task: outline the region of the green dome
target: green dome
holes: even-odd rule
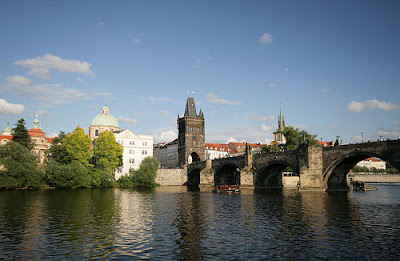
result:
[[[95,117],[92,122],[91,126],[106,126],[115,127],[119,128],[118,122],[116,118],[113,115],[109,114],[109,109],[106,105],[102,108],[102,112]]]
[[[6,125],[8,126],[3,129],[3,133],[10,132],[12,132],[12,130],[9,125]]]

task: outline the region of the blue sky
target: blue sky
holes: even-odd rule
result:
[[[0,128],[4,128],[8,122],[13,126],[19,118],[24,118],[31,129],[35,114],[39,114],[43,130],[50,136],[60,131],[71,132],[78,125],[86,129],[105,103],[119,121],[120,127],[137,133],[154,135],[155,142],[170,141],[177,136],[176,116],[183,114],[188,90],[195,99],[197,108],[204,111],[206,122],[206,142],[244,141],[265,143],[272,140],[281,104],[287,124],[307,130],[325,141],[332,141],[338,134],[343,143],[359,142],[363,131],[364,140],[400,137],[400,1],[392,1],[9,1],[0,1]]]

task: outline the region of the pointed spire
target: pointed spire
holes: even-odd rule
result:
[[[284,115],[283,117],[282,108],[280,105],[280,112],[278,120],[278,130],[284,130],[285,126]]]
[[[204,117],[204,115],[202,109],[200,109],[199,116],[200,117]]]
[[[194,98],[192,98],[188,97],[187,99],[185,112],[184,116],[187,117],[195,117],[197,116],[196,112],[195,101],[194,103]]]

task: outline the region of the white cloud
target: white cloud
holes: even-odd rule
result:
[[[92,65],[86,62],[82,62],[77,60],[73,60],[63,59],[59,57],[55,56],[51,54],[46,54],[42,56],[30,59],[16,61],[15,64],[24,66],[30,69],[28,74],[33,75],[39,77],[43,79],[49,79],[51,76],[50,70],[54,70],[62,72],[76,73],[84,75],[89,75],[93,76],[94,74],[90,67]]]
[[[138,98],[142,100],[146,100],[150,102],[151,103],[168,102],[177,102],[177,101],[171,98],[165,97],[149,97],[135,96]]]
[[[112,93],[106,92],[97,92],[96,90],[92,90],[91,95],[95,96],[110,97],[112,96]]]
[[[287,73],[289,70],[288,68],[284,68],[284,69]]]
[[[268,86],[272,88],[272,87],[276,87],[278,85],[274,83],[269,83],[269,85]]]
[[[170,113],[165,110],[161,110],[158,112],[158,116],[165,117],[170,117]]]
[[[336,125],[332,123],[328,123],[327,127],[328,126],[330,128],[336,128],[337,126]]]
[[[21,76],[16,75],[14,76],[6,78],[6,84],[0,88],[2,89],[9,90],[21,96],[38,100],[51,104],[63,104],[75,102],[75,101],[88,99],[88,95],[85,93],[78,90],[65,88],[62,84],[53,84],[39,85],[35,83],[29,79]]]
[[[353,101],[347,106],[347,110],[354,112],[359,112],[363,111],[367,109],[380,109],[386,111],[391,111],[399,108],[398,106],[390,102],[382,101],[376,100],[378,99],[375,99],[371,100],[363,101],[359,102],[357,101]]]
[[[259,42],[263,44],[272,44],[272,35],[268,33],[265,33],[259,38]]]
[[[79,82],[83,82],[86,80],[83,78],[79,77],[78,76],[76,80]]]
[[[331,90],[328,88],[321,88],[320,91],[322,93],[327,93]]]
[[[236,101],[231,101],[223,99],[220,98],[212,93],[209,93],[207,96],[207,101],[210,103],[219,104],[236,105],[240,105],[241,103],[242,102]]]
[[[132,42],[138,45],[140,45],[142,42],[142,40],[138,38],[134,38],[133,37]]]
[[[393,123],[395,126],[400,127],[400,121],[394,121]]]
[[[196,59],[194,62],[193,66],[191,67],[194,69],[200,69],[201,67],[201,59]]]
[[[102,21],[98,21],[97,24],[98,27],[103,27],[105,23]]]
[[[55,112],[52,112],[44,110],[37,110],[35,113],[35,114],[40,115],[46,115],[55,114]]]
[[[374,136],[377,138],[383,137],[381,138],[385,140],[388,138],[391,139],[398,139],[400,136],[400,132],[398,131],[393,130],[389,130],[382,128],[381,128],[376,132],[375,131]]]
[[[276,126],[273,126],[261,125],[261,131],[264,132],[271,132],[271,131],[276,129]]]
[[[272,131],[268,131],[266,132],[262,130],[262,125],[261,128],[232,128],[221,130],[206,130],[206,135],[207,139],[206,142],[214,142],[218,143],[223,142],[227,143],[232,142],[244,142],[255,143],[268,144],[272,141],[273,137]],[[270,127],[263,127],[268,129]]]
[[[243,118],[246,120],[255,120],[259,121],[270,122],[275,120],[275,115],[272,114],[268,116],[261,115],[257,115],[253,113],[247,115]]]
[[[17,114],[23,114],[24,109],[24,105],[22,104],[13,104],[9,103],[5,100],[4,99],[0,99],[0,114],[14,115]]]
[[[130,123],[135,124],[137,124],[137,120],[133,118],[132,119],[128,117],[120,116],[117,118],[118,121]]]
[[[170,130],[162,130],[158,131],[154,134],[153,135],[154,139],[154,143],[169,142],[173,141],[174,140],[178,138],[177,130],[173,129],[168,129]]]
[[[228,138],[225,142],[227,144],[231,142],[239,142],[239,141],[232,137]]]

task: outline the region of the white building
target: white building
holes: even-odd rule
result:
[[[370,169],[371,170],[372,168],[381,169],[386,169],[386,162],[378,158],[372,157],[373,158],[368,158],[364,160],[357,163],[357,166],[361,167],[365,167]]]
[[[228,144],[214,143],[205,143],[205,148],[207,157],[212,160],[215,159],[227,157],[230,149]]]
[[[131,132],[131,131],[127,129],[119,132],[114,132],[115,137],[117,142],[123,146],[123,166],[118,168],[115,174],[115,178],[118,179],[123,175],[129,174],[130,169],[138,169],[140,164],[145,157],[153,156],[153,136],[149,135],[138,135]]]

